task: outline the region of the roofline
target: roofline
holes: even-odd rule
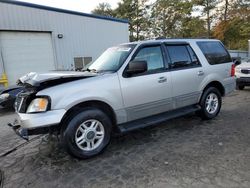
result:
[[[63,9],[52,7],[41,5],[24,2],[17,1],[11,0],[0,0],[0,3],[5,3],[10,4],[27,7],[34,8],[51,11],[63,13],[75,15],[87,17],[99,19],[111,21],[117,22],[124,23],[128,24],[129,22],[128,20],[104,16],[91,14],[80,12]]]
[[[155,44],[159,43],[163,43],[167,42],[172,43],[173,41],[173,43],[177,42],[175,43],[180,43],[192,41],[200,42],[205,41],[221,41],[217,39],[200,38],[167,38],[165,39],[152,39],[148,40],[138,41],[123,43],[120,45],[124,45],[135,44],[135,45],[142,44],[147,44],[147,43],[151,44],[155,43]]]

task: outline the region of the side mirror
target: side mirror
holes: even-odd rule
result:
[[[131,61],[131,63],[130,61],[126,70],[127,75],[130,75],[142,73],[147,71],[148,69],[147,65],[147,61]]]
[[[239,58],[235,57],[237,58],[232,58],[233,62],[235,65],[236,66],[241,64],[241,58]]]
[[[240,61],[236,60],[234,62],[235,66],[240,65],[242,63]]]

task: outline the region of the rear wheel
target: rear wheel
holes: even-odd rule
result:
[[[112,125],[110,120],[105,113],[100,110],[96,109],[86,109],[81,112],[77,114],[72,116],[66,123],[66,128],[62,132],[62,141],[63,145],[70,154],[78,158],[86,159],[94,156],[102,152],[108,144],[110,140],[111,130]]]
[[[200,102],[201,108],[201,109],[198,113],[202,119],[212,119],[216,117],[220,111],[221,107],[222,100],[221,98],[221,94],[218,89],[214,87],[210,87],[205,90],[203,94]]]
[[[239,90],[244,90],[245,86],[242,85],[238,85],[237,88]]]

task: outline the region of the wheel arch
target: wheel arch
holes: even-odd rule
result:
[[[69,120],[71,116],[78,113],[84,109],[85,108],[95,108],[100,110],[106,114],[110,119],[112,123],[112,128],[116,127],[117,121],[116,115],[112,107],[108,104],[102,101],[96,100],[88,100],[90,101],[85,101],[77,104],[73,106],[69,109],[67,111],[64,115],[61,121],[60,125],[60,129],[65,127],[66,125],[67,120]]]
[[[203,92],[203,94],[205,90],[210,87],[214,87],[218,89],[221,94],[221,96],[225,96],[225,89],[222,83],[218,81],[213,81],[209,83],[204,87]]]

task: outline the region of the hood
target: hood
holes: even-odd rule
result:
[[[250,63],[248,62],[244,62],[242,63],[235,68],[244,69],[250,69]]]
[[[9,88],[4,88],[0,89],[0,95],[2,93],[6,93],[10,91],[22,89],[24,87],[13,85],[11,86],[7,87]]]
[[[26,85],[38,87],[44,85],[49,86],[56,85],[64,83],[71,81],[73,81],[89,77],[92,77],[97,75],[97,73],[87,72],[88,71],[83,72],[65,71],[53,71],[45,73],[40,73],[32,72],[25,75],[20,78],[17,82],[18,85]]]

